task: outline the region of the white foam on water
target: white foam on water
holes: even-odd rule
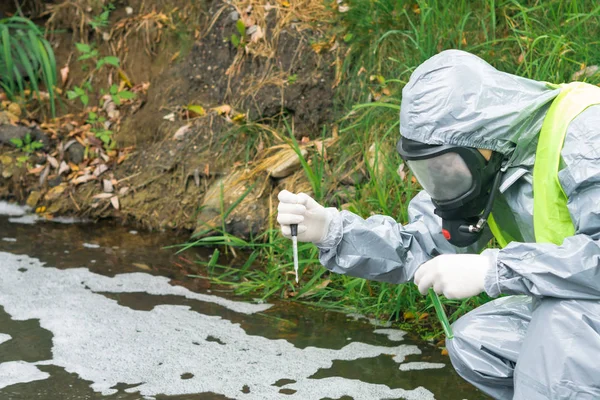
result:
[[[397,329],[376,329],[373,333],[386,335],[390,341],[404,341],[404,336],[408,333],[404,331]]]
[[[12,216],[16,217],[25,215],[26,213],[30,211],[30,208],[26,206],[22,206],[4,201],[0,201],[0,215],[8,216]]]
[[[48,373],[40,371],[35,365],[22,361],[13,361],[9,362],[0,363],[0,389],[18,383],[24,383],[46,379],[50,376]]]
[[[89,243],[83,243],[83,247],[85,248],[94,249],[100,248],[101,246],[97,244]]]
[[[356,321],[363,320],[367,320],[371,325],[379,327],[387,328],[391,326],[391,322],[387,321],[383,321],[375,318],[369,318],[366,316],[362,314],[356,313],[350,313],[345,315],[352,318]]]
[[[12,339],[11,335],[0,333],[0,344],[1,344],[8,341]]]
[[[28,225],[32,225],[36,224],[37,221],[40,220],[40,217],[34,214],[29,214],[18,217],[9,218],[9,222],[12,223],[23,224]]]
[[[399,369],[402,371],[422,370],[431,369],[439,369],[443,368],[447,365],[443,363],[418,362],[411,362],[407,363],[404,363],[400,365]]]
[[[415,400],[434,400],[433,394],[422,387],[412,390],[396,389],[345,378],[308,379],[320,369],[331,368],[334,360],[354,360],[388,354],[399,364],[405,361],[405,356],[422,353],[415,345],[376,346],[358,342],[350,343],[338,350],[309,347],[301,350],[284,339],[274,340],[248,334],[237,324],[217,316],[208,316],[192,311],[188,306],[160,305],[149,311],[132,310],[96,292],[168,294],[220,304],[233,310],[248,314],[266,309],[269,305],[243,303],[194,293],[182,287],[170,286],[167,278],[140,273],[121,274],[111,278],[95,274],[84,268],[61,270],[44,266],[37,259],[0,252],[0,304],[14,320],[39,319],[40,326],[52,333],[52,358],[36,364],[58,366],[90,382],[94,391],[107,395],[114,393],[116,383],[141,384],[125,391],[148,397],[160,394],[173,395],[212,392],[235,398],[254,400],[280,398],[279,387],[272,385],[280,379],[290,379],[297,382],[284,386],[297,391],[285,398],[309,400],[326,397],[337,398],[347,395],[357,400],[396,398]],[[193,373],[192,379],[180,379],[184,373]],[[250,393],[241,393],[244,386],[249,386]],[[26,272],[17,271],[25,266]]]

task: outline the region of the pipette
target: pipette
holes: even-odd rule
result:
[[[291,224],[290,226],[293,245],[293,255],[294,269],[296,278],[296,282],[297,284],[299,280],[298,277],[298,256],[297,235],[297,231],[298,225],[296,224]]]

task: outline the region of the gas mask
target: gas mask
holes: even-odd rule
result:
[[[435,213],[442,218],[442,233],[450,243],[458,247],[466,247],[476,242],[482,235],[483,229],[492,210],[493,202],[499,187],[502,174],[501,167],[503,159],[502,154],[494,152],[489,161],[475,148],[462,147],[450,145],[429,145],[401,137],[397,145],[397,150],[425,191],[431,196],[435,209]]]

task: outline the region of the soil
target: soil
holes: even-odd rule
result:
[[[123,107],[116,138],[120,148],[135,147],[129,157],[120,164],[112,160],[106,164],[110,168],[94,181],[78,185],[64,183],[65,189],[56,194],[50,185],[61,184],[61,176],[48,179],[41,187],[39,177],[27,172],[27,165],[19,165],[20,152],[2,139],[1,156],[0,196],[28,203],[47,215],[74,214],[94,219],[116,218],[126,223],[157,230],[168,229],[201,231],[208,226],[222,226],[238,236],[247,237],[264,229],[273,196],[281,182],[264,174],[247,174],[258,153],[274,142],[265,132],[275,132],[280,138],[288,135],[284,120],[288,122],[297,138],[320,138],[323,126],[333,123],[336,52],[326,51],[318,54],[310,44],[324,40],[321,30],[307,28],[293,20],[282,29],[277,28],[279,14],[274,11],[267,14],[265,34],[272,45],[271,55],[255,54],[233,44],[230,38],[236,31],[236,20],[240,10],[220,0],[194,2],[158,0],[117,1],[110,21],[113,28],[128,18],[125,7],[131,7],[136,14],[163,13],[168,16],[179,15],[171,30],[160,25],[128,26],[121,30],[112,28],[110,40],[100,40],[100,33],[86,31],[84,35],[73,24],[73,15],[66,13],[52,22],[55,29],[66,29],[68,33],[52,35],[58,69],[68,64],[70,70],[69,79],[62,89],[67,90],[90,76],[89,69],[83,71],[73,44],[86,39],[99,45],[100,54],[119,54],[122,68],[134,85],[149,82],[147,94],[133,106]],[[102,179],[112,179],[119,194],[119,210],[106,198],[93,198],[103,192]],[[65,153],[65,160],[79,161],[84,147],[77,144]],[[115,76],[100,73],[93,76],[91,82],[100,87]],[[53,140],[48,143],[66,143],[69,132],[47,133]],[[81,108],[66,100],[63,114],[81,112]],[[188,105],[200,106],[207,112],[201,116],[184,111]],[[172,137],[187,124],[187,132],[177,140]],[[244,200],[224,218],[226,211],[245,195]],[[4,135],[11,127],[0,124],[0,138]],[[35,161],[32,155],[29,166],[31,170]],[[277,38],[267,36],[276,30]],[[291,179],[295,182],[299,179],[296,173]],[[67,3],[56,0],[54,5]]]

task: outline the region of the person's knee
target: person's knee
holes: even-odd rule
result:
[[[478,352],[481,347],[478,338],[474,336],[469,328],[469,324],[474,320],[474,316],[470,313],[457,320],[452,326],[453,334],[454,338],[446,340],[446,347],[448,351],[451,362],[458,374],[465,379],[470,381],[477,378],[477,374],[473,374],[472,368],[468,360],[472,357],[474,352]]]

